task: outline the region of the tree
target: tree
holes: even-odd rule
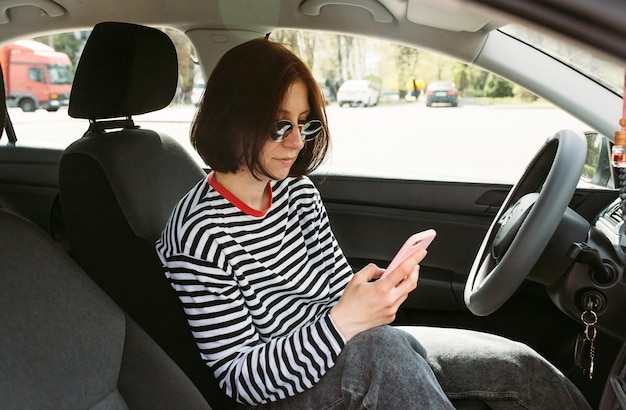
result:
[[[175,102],[182,103],[190,102],[190,96],[193,85],[197,67],[192,58],[194,51],[190,42],[184,34],[176,30],[165,28],[163,31],[169,36],[173,43],[177,52],[179,79],[178,89],[174,98]]]
[[[493,74],[489,74],[486,81],[484,86],[485,96],[495,98],[513,97],[513,85],[509,82],[505,80],[500,77]]]
[[[330,33],[308,32],[297,30],[277,30],[269,35],[272,40],[285,44],[298,54],[311,69],[320,84],[323,84],[334,96],[340,84],[350,79],[368,79],[379,85],[382,90],[394,90],[400,92],[413,91],[414,82],[429,82],[437,80],[454,81],[464,96],[489,97],[495,98],[516,96],[524,100],[536,100],[536,96],[505,80],[475,66],[453,60],[441,55],[400,45],[390,45],[381,41]],[[179,66],[179,80],[178,101],[188,102],[198,68],[191,58],[194,52],[192,45],[184,34],[176,30],[165,28],[163,30],[172,40],[176,48]],[[56,50],[68,54],[75,68],[90,31],[81,31],[36,37],[36,40],[52,46]]]
[[[399,87],[400,98],[404,98],[405,95],[410,92],[415,92],[415,96],[417,97],[418,92],[416,80],[420,51],[416,49],[400,45],[398,45],[392,49],[395,55],[396,68]]]
[[[270,35],[271,39],[286,46],[296,53],[312,71],[314,68],[315,63],[314,52],[316,47],[317,39],[316,33],[309,33],[305,34],[302,30],[278,30]]]
[[[338,63],[341,82],[345,82],[345,81],[354,77],[354,73],[352,69],[352,45],[354,37],[348,36],[338,35],[336,38],[337,49],[336,47],[337,55],[337,59]]]
[[[49,45],[57,51],[65,53],[70,57],[74,70],[75,70],[86,41],[91,31],[79,31],[77,32],[70,32],[37,37],[33,40]]]

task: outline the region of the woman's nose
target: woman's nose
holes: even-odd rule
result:
[[[286,139],[282,141],[285,142],[290,146],[298,147],[301,148],[304,146],[305,142],[302,137],[301,133],[301,129],[299,126],[295,126]]]

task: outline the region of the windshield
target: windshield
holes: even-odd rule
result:
[[[566,43],[546,35],[515,24],[511,24],[500,29],[501,31],[526,43],[548,54],[575,69],[610,90],[623,97],[625,74],[624,67],[612,63],[598,58],[585,51],[580,48],[576,48]]]
[[[72,71],[71,66],[67,65],[48,65],[50,81],[51,84],[72,84],[73,79],[73,75]]]

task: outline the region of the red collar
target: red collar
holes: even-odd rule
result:
[[[208,184],[216,190],[221,195],[232,204],[245,213],[254,217],[263,217],[271,207],[273,199],[272,191],[270,183],[268,181],[267,187],[269,198],[267,208],[264,210],[258,210],[251,207],[246,204],[238,198],[225,187],[219,183],[216,179],[214,171],[211,171],[207,179]]]

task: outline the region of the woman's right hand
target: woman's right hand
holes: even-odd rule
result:
[[[353,276],[336,305],[331,309],[330,314],[333,321],[338,329],[347,341],[357,334],[374,327],[391,323],[395,319],[397,311],[402,303],[406,300],[408,294],[416,288],[419,274],[419,263],[426,255],[426,250],[419,250],[415,252],[394,270],[384,277],[380,278],[384,270],[373,264],[368,265]]]

